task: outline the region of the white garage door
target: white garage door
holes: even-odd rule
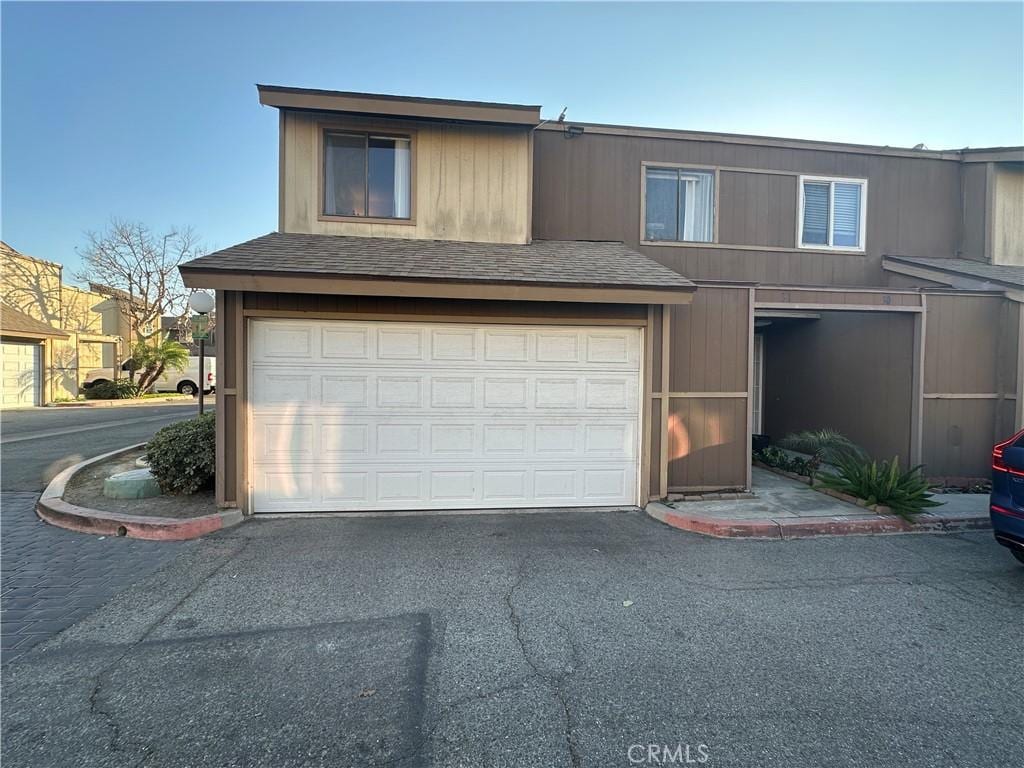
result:
[[[0,368],[2,368],[2,404],[6,407],[31,406],[39,404],[41,385],[41,367],[39,363],[40,345],[28,343],[3,343],[0,352]]]
[[[641,346],[640,329],[270,320],[253,320],[250,338],[251,461],[254,512],[268,512],[630,505],[637,503]]]

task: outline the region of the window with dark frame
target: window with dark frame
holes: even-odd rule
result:
[[[411,139],[407,137],[332,131],[324,133],[324,169],[323,214],[326,216],[407,219],[411,218]]]

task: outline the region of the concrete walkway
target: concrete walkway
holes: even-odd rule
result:
[[[967,530],[989,527],[988,496],[984,494],[940,494],[933,497],[943,505],[931,509],[911,524],[898,517],[878,514],[834,498],[797,481],[759,467],[753,467],[753,499],[675,502],[669,505],[649,504],[648,513],[665,523],[686,530],[724,537],[793,538],[802,536]]]

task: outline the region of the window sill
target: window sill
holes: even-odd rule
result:
[[[866,256],[867,252],[863,250],[832,248],[816,248],[730,244],[711,242],[653,241],[643,240],[638,243],[642,246],[717,249],[725,250],[771,252],[780,253],[798,253],[835,255],[840,254],[856,256]]]
[[[796,249],[802,251],[840,253],[860,254],[862,255],[866,253],[865,249],[858,247],[850,247],[819,245],[810,245],[806,246],[801,244]]]
[[[356,216],[337,216],[321,214],[317,217],[317,221],[326,222],[361,223],[366,224],[385,224],[403,226],[415,226],[417,221],[413,218],[394,218],[378,217]]]

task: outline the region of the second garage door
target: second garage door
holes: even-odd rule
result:
[[[485,508],[630,505],[637,504],[641,384],[641,331],[631,328],[466,325],[284,320],[252,320],[249,351],[250,447],[254,512]]]
[[[6,407],[32,406],[40,404],[41,377],[40,354],[41,348],[38,343],[3,343],[0,352],[0,368],[2,368],[2,404]]]

